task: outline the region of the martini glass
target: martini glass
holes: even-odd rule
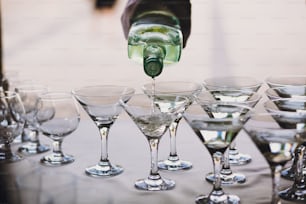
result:
[[[222,159],[226,150],[238,134],[247,120],[247,115],[237,115],[237,117],[228,117],[216,118],[212,117],[205,111],[204,111],[202,106],[195,104],[193,104],[185,111],[184,116],[187,122],[193,130],[200,140],[205,146],[208,150],[212,158],[214,167],[214,174],[215,180],[213,184],[213,190],[207,195],[201,195],[196,198],[196,203],[201,204],[236,204],[240,203],[240,198],[235,195],[228,195],[223,191],[221,183],[221,178],[220,171],[222,167]]]
[[[1,89],[0,94],[0,164],[5,163],[16,162],[22,159],[20,155],[13,153],[11,149],[11,144],[16,137],[22,132],[24,125],[23,115],[25,114],[24,108],[19,96],[17,93],[9,91],[2,91]]]
[[[242,102],[249,101],[250,97],[261,87],[262,83],[254,78],[246,76],[227,76],[225,77],[216,77],[208,78],[204,80],[204,87],[209,91],[211,91],[212,95],[218,100],[228,102]],[[229,149],[228,158],[228,162],[232,165],[244,165],[250,163],[252,159],[250,155],[246,154],[240,153],[236,147],[236,143],[234,141]],[[254,107],[258,101],[254,100],[255,104],[248,103],[248,105]]]
[[[151,191],[169,190],[175,188],[175,182],[166,178],[162,178],[158,172],[158,149],[159,143],[161,138],[168,129],[173,120],[176,118],[177,111],[183,108],[188,101],[187,97],[183,97],[172,95],[156,95],[148,97],[146,94],[136,94],[127,102],[122,101],[122,105],[127,113],[147,139],[150,146],[151,158],[151,170],[149,175],[147,178],[136,181],[135,186],[137,189]],[[154,102],[156,97],[159,97],[158,102]],[[169,111],[165,111],[166,108]]]
[[[266,82],[270,88],[266,91],[266,95],[271,99],[288,98],[302,98],[302,99],[306,97],[306,75],[277,75],[275,76],[271,76],[266,79]],[[292,180],[295,176],[296,165],[298,156],[297,157],[298,152],[294,158],[292,166],[282,171],[282,177],[288,179]],[[304,166],[306,166],[306,159],[304,159]],[[298,147],[297,149],[295,150],[300,151]]]
[[[270,100],[274,100],[284,98],[291,98],[305,100],[306,98],[306,85],[300,85],[296,86],[290,85],[285,85],[287,86],[282,86],[278,87],[270,88],[266,90],[266,94]],[[295,172],[297,168],[296,166],[298,161],[298,157],[299,153],[297,152],[296,151],[296,156],[294,157],[292,166],[283,170],[281,173],[281,176],[286,179],[290,180],[294,180],[295,174]],[[304,159],[304,172],[306,172],[305,166],[306,166],[305,162],[306,162],[305,157]],[[295,150],[300,151],[299,147]]]
[[[73,90],[72,92],[77,100],[99,129],[102,144],[101,149],[101,154],[100,161],[96,165],[89,167],[85,169],[85,173],[90,176],[96,177],[111,176],[115,176],[123,172],[123,168],[121,166],[112,164],[111,163],[108,158],[108,139],[109,131],[111,127],[114,123],[122,111],[122,107],[120,104],[120,100],[127,101],[134,93],[134,89],[127,87],[123,86],[109,85],[99,85],[95,86],[88,86]]]
[[[276,121],[279,115],[275,114],[265,113],[259,113],[251,116],[248,122],[244,125],[244,129],[248,134],[268,163],[271,171],[272,177],[272,195],[271,204],[281,204],[278,191],[279,186],[280,174],[283,167],[286,163],[292,159],[292,155],[297,145],[297,131],[294,129],[285,129],[280,127]],[[285,116],[285,113],[282,114]]]
[[[233,102],[227,102],[216,100],[212,93],[204,90],[197,98],[196,100],[212,118],[217,118],[236,117],[240,115],[243,115],[249,112],[254,105],[261,99],[260,95],[255,93],[249,97],[248,101],[240,102],[235,102],[235,100],[230,100]],[[220,173],[222,185],[223,184],[231,185],[236,184],[241,184],[246,182],[246,175],[232,171],[229,157],[229,152],[231,151],[233,156],[235,155],[234,152],[237,149],[233,148],[231,150],[232,144],[235,140],[230,144],[230,147],[225,151],[222,169]],[[240,90],[228,90],[223,92],[222,96],[229,97],[234,94],[237,97],[245,95],[244,91]],[[206,176],[206,180],[210,182],[214,182],[215,178],[214,173],[210,173]],[[236,156],[238,157],[242,154],[238,154],[238,150]]]
[[[18,94],[19,94],[25,110],[25,126],[21,137],[29,138],[27,142],[20,147],[19,147],[18,151],[23,154],[28,155],[33,155],[43,153],[50,150],[50,147],[46,145],[40,143],[39,136],[40,131],[38,129],[38,122],[36,116],[38,110],[39,100],[40,95],[49,92],[46,86],[38,84],[20,84],[15,89]],[[22,139],[23,141],[28,139]]]
[[[306,181],[305,176],[303,173],[303,165],[304,163],[303,158],[305,153],[306,139],[306,132],[305,128],[306,124],[306,100],[302,99],[288,98],[287,99],[283,99],[269,100],[264,104],[265,108],[268,112],[276,114],[274,118],[279,124],[282,128],[291,129],[296,129],[298,132],[296,136],[299,138],[299,143],[297,148],[295,152],[295,157],[298,159],[294,168],[295,168],[294,184],[289,188],[280,192],[279,194],[281,198],[286,200],[293,201],[306,202]]]
[[[142,87],[145,94],[149,95],[160,94],[171,94],[179,96],[184,96],[188,98],[188,103],[186,103],[186,108],[193,103],[196,96],[200,93],[202,89],[202,85],[194,82],[176,81],[170,81],[166,82],[160,82],[152,84],[153,83],[146,84]],[[169,128],[170,138],[170,153],[167,159],[162,161],[157,162],[160,169],[173,171],[182,170],[187,170],[192,168],[192,163],[188,161],[182,160],[179,157],[177,151],[176,138],[178,126],[182,118],[182,115],[185,109],[182,109],[181,113],[177,115],[177,117],[171,124]]]

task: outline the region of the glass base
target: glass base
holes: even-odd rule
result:
[[[162,170],[174,171],[183,170],[188,170],[192,168],[192,163],[188,161],[184,161],[179,159],[178,160],[174,160],[166,159],[168,160],[160,161],[158,163],[158,168]]]
[[[10,163],[17,162],[23,160],[23,157],[20,155],[13,153],[9,154],[11,155],[6,155],[1,153],[0,156],[0,164]]]
[[[175,182],[172,180],[166,179],[159,177],[159,179],[148,179],[150,178],[145,179],[141,179],[135,182],[135,187],[140,190],[153,191],[159,191],[170,190],[174,188],[175,186]]]
[[[85,173],[89,176],[97,177],[114,176],[121,174],[123,172],[123,168],[121,166],[117,165],[113,165],[108,162],[100,162],[99,164],[89,167],[85,169]]]
[[[221,174],[221,184],[223,185],[227,185],[242,184],[246,182],[246,176],[242,174],[238,173],[233,173],[229,174]],[[214,183],[215,181],[215,177],[214,173],[208,173],[206,176],[206,180],[211,183]]]
[[[43,157],[40,161],[41,164],[48,166],[60,166],[64,165],[69,164],[75,161],[74,157],[70,155],[62,155],[54,154],[54,153]]]
[[[23,154],[26,155],[33,155],[42,153],[46,152],[50,150],[50,147],[47,145],[43,145],[31,142],[27,142],[27,143],[20,147],[19,147],[18,151]]]
[[[250,155],[238,153],[231,153],[231,150],[229,150],[229,161],[230,165],[235,165],[239,166],[241,165],[245,165],[251,162],[252,159]]]
[[[219,200],[215,199],[211,199],[210,196],[206,196],[202,195],[200,196],[198,196],[195,202],[197,203],[195,204],[240,204],[240,198],[238,196],[234,195],[223,195]]]
[[[293,187],[289,187],[291,188],[279,192],[279,197],[282,199],[289,201],[293,201],[297,202],[306,203],[306,189],[298,189]]]

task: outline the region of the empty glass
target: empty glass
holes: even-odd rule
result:
[[[20,147],[19,147],[18,151],[26,155],[32,155],[46,152],[50,149],[49,146],[41,144],[39,138],[39,131],[37,128],[37,120],[36,115],[38,110],[39,98],[41,94],[47,93],[47,87],[37,84],[26,84],[24,85],[20,85],[15,88],[20,97],[25,109],[25,126],[23,132],[22,137],[26,137],[26,139],[22,139],[22,141],[28,141]]]
[[[294,151],[298,143],[297,132],[295,129],[284,129],[278,125],[277,120],[278,115],[274,114],[264,113],[252,115],[248,122],[244,126],[244,128],[268,163],[270,167],[272,175],[272,197],[271,204],[280,204],[281,202],[278,193],[279,183],[280,177],[280,173],[283,167],[287,162],[291,160]]]
[[[258,91],[262,84],[261,82],[252,77],[244,76],[227,76],[225,77],[216,77],[208,78],[204,80],[204,86],[207,90],[211,92],[215,99],[222,101],[229,102],[241,102],[250,101],[250,97],[256,92]],[[236,147],[236,143],[234,141],[231,145],[230,150],[228,155],[229,159],[229,163],[232,165],[244,165],[249,163],[252,159],[250,155],[240,153]],[[254,107],[259,100],[260,96],[259,99],[253,101],[256,103],[248,103],[249,106]]]
[[[59,92],[50,92],[40,96],[40,102],[38,110],[36,117],[39,124],[39,129],[42,133],[48,137],[53,140],[53,153],[50,154],[43,157],[40,161],[42,164],[50,166],[58,166],[68,164],[74,161],[74,157],[70,155],[63,153],[62,148],[62,143],[64,138],[69,135],[76,130],[79,124],[80,119],[80,115],[78,107],[71,93]]]
[[[16,137],[21,134],[24,126],[24,113],[25,115],[24,107],[22,103],[18,94],[14,92],[8,91],[2,91],[1,89],[0,94],[0,163],[4,163],[15,162],[20,160],[23,158],[17,154],[12,152],[11,148],[11,144]]]
[[[81,104],[83,108],[90,117],[95,123],[99,130],[102,144],[101,149],[101,156],[100,161],[96,165],[86,168],[85,171],[87,175],[92,176],[98,177],[105,176],[114,176],[119,174],[123,172],[123,168],[121,166],[112,164],[111,163],[108,158],[108,139],[109,131],[111,127],[119,116],[122,111],[122,107],[120,104],[120,100],[124,101],[128,101],[134,93],[134,89],[125,86],[107,85],[98,85],[96,86],[88,86],[73,90],[72,92],[76,99]]]

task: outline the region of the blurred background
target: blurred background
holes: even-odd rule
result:
[[[117,84],[126,85],[139,89],[145,83],[151,82],[151,78],[145,75],[142,66],[128,59],[127,54],[127,42],[123,34],[120,18],[127,0],[106,1],[86,0],[1,0],[2,8],[2,17],[4,72],[18,74],[18,78],[25,80],[31,79],[39,81],[57,90],[65,90],[69,91],[73,88],[85,85],[98,84]],[[306,5],[305,0],[191,0],[192,6],[192,30],[185,49],[184,49],[179,63],[165,67],[163,73],[155,80],[159,81],[172,80],[188,80],[201,82],[206,78],[214,76],[235,75],[242,75],[253,76],[260,80],[272,75],[295,75],[306,74]]]

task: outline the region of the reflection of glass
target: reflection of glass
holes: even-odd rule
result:
[[[88,86],[73,90],[73,94],[93,121],[94,121],[99,130],[102,144],[101,149],[101,156],[100,160],[98,164],[87,168],[85,171],[87,175],[100,177],[101,176],[114,176],[119,174],[123,172],[123,168],[120,166],[111,164],[108,158],[108,139],[109,131],[111,127],[114,123],[122,111],[122,108],[119,102],[120,100],[127,101],[134,93],[134,89],[123,86],[109,85],[101,85],[99,86]]]
[[[24,108],[21,101],[19,97],[15,92],[5,91],[0,91],[0,163],[6,163],[18,161],[22,159],[22,157],[12,152],[10,145],[17,136],[21,134],[24,124],[23,116],[25,113]]]
[[[297,145],[296,134],[296,129],[283,129],[277,124],[273,118],[278,116],[271,114],[263,113],[259,114],[252,115],[248,122],[245,124],[244,128],[251,138],[254,143],[260,151],[265,158],[269,165],[271,170],[272,176],[272,197],[271,204],[279,204],[281,203],[280,199],[278,195],[278,191],[280,176],[280,172],[283,167],[286,163],[292,159],[292,154]]]
[[[305,129],[306,121],[306,100],[304,99],[286,98],[288,99],[281,99],[271,100],[267,101],[264,105],[266,110],[271,113],[275,114],[274,118],[282,128],[291,129],[295,129],[297,132],[296,136],[299,141],[299,145],[295,151],[295,155],[296,163],[294,163],[293,168],[295,171],[294,180],[294,184],[289,188],[280,192],[280,197],[283,199],[293,201],[306,201],[306,178],[303,171],[304,157],[306,150],[305,151],[306,139],[306,133]]]
[[[16,92],[19,94],[25,109],[25,126],[22,137],[30,138],[29,139],[25,144],[20,147],[19,147],[18,151],[22,153],[27,155],[31,155],[45,152],[49,150],[50,148],[46,145],[41,144],[39,138],[39,131],[37,128],[37,121],[36,114],[38,110],[39,96],[47,92],[47,87],[37,84],[26,84],[24,85],[20,85],[16,88]]]
[[[169,190],[175,187],[175,182],[168,179],[162,178],[158,172],[158,148],[159,142],[162,137],[169,127],[174,118],[173,116],[177,114],[177,110],[184,108],[185,104],[188,102],[187,98],[183,97],[168,95],[158,95],[158,102],[155,103],[155,96],[149,97],[144,94],[137,94],[132,97],[128,102],[123,102],[122,104],[127,113],[131,118],[140,130],[146,137],[148,141],[150,146],[151,158],[151,168],[150,175],[145,179],[140,179],[134,184],[137,189],[152,191],[163,190]],[[168,111],[164,110],[168,108]]]
[[[213,189],[209,195],[202,195],[196,198],[196,203],[201,204],[203,203],[208,204],[215,204],[220,203],[227,204],[234,203],[236,204],[240,202],[239,196],[232,195],[228,195],[222,190],[221,181],[220,171],[222,167],[222,159],[226,150],[238,134],[243,126],[247,119],[246,115],[240,115],[236,117],[220,118],[214,118],[210,117],[208,113],[205,112],[201,106],[197,105],[191,105],[185,112],[184,117],[188,123],[200,140],[207,148],[213,160],[214,170],[214,174],[215,180]]]
[[[159,82],[154,84],[150,83],[143,86],[143,90],[145,94],[150,95],[154,94],[172,94],[178,96],[183,96],[187,97],[189,101],[186,105],[186,108],[193,103],[195,97],[199,94],[202,89],[202,85],[193,82],[175,81],[169,81],[167,82]],[[188,161],[181,160],[177,153],[176,142],[176,138],[177,130],[179,123],[182,118],[182,115],[185,109],[182,109],[182,112],[178,114],[174,121],[171,124],[169,128],[170,136],[170,153],[168,159],[159,162],[157,166],[161,169],[173,171],[180,170],[186,170],[192,168],[192,163]]]
[[[43,134],[53,140],[53,153],[49,155],[44,156],[40,161],[42,164],[54,166],[68,164],[74,161],[74,157],[70,155],[64,154],[62,150],[62,143],[64,138],[76,130],[79,124],[80,116],[79,111],[74,99],[70,93],[56,92],[40,95],[40,106],[37,113],[37,119],[40,126],[39,127]]]
[[[231,102],[226,102],[214,99],[217,98],[210,93],[212,92],[204,91],[197,97],[197,101],[204,109],[210,117],[215,118],[224,118],[237,117],[245,114],[249,112],[252,106],[258,102],[261,97],[257,94],[252,95],[249,99],[249,101],[239,102],[235,102],[235,100],[231,100]],[[232,160],[236,158],[237,160],[242,156],[238,152],[235,147],[232,147],[233,140],[226,152],[224,156],[223,162],[222,169],[220,173],[222,182],[222,184],[226,184],[230,185],[240,183],[246,183],[246,175],[232,171],[230,163],[231,159],[229,156],[230,152],[232,155]],[[230,95],[234,95],[238,98],[238,95],[244,95],[243,91],[232,90],[230,91],[223,91],[222,95],[227,97]],[[210,183],[215,181],[214,173],[209,173],[206,178]],[[245,161],[244,159],[240,161]]]

